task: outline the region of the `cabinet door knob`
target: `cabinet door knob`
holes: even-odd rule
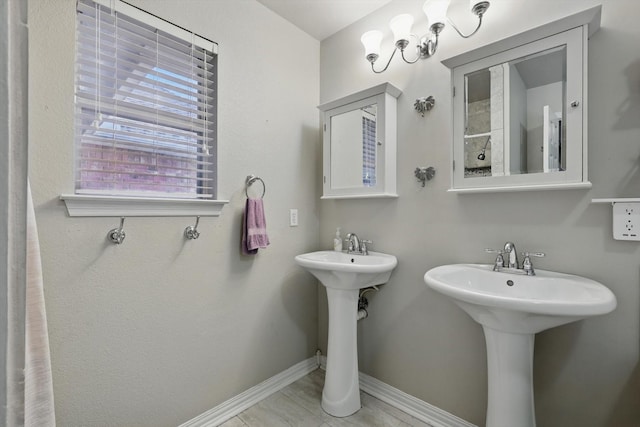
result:
[[[574,101],[570,103],[571,107],[575,108],[579,106],[580,104],[580,102],[578,101]]]

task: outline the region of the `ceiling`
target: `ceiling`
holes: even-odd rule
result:
[[[257,0],[262,4],[298,27],[318,40],[322,40],[378,9],[392,0]]]

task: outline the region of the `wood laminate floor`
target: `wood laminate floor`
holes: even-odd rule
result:
[[[362,408],[352,416],[341,418],[332,417],[324,412],[320,405],[325,372],[319,369],[263,400],[221,425],[221,427],[278,427],[282,426],[321,427],[427,427],[431,426],[361,391],[361,400]]]

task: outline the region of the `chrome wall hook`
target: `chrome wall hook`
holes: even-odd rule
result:
[[[433,108],[435,104],[435,100],[432,95],[427,97],[417,98],[414,104],[414,109],[420,113],[421,113],[422,118],[426,114],[424,113],[429,111]]]
[[[192,240],[198,239],[200,234],[198,230],[197,229],[199,223],[200,217],[201,216],[197,216],[195,225],[186,227],[184,233],[185,238]]]
[[[119,244],[123,243],[124,239],[125,239],[126,235],[125,231],[123,229],[125,218],[126,217],[121,217],[120,219],[120,223],[119,228],[115,228],[109,231],[107,236],[108,240],[115,244]]]
[[[418,180],[422,183],[422,187],[424,187],[426,183],[426,181],[430,180],[434,177],[436,172],[434,168],[430,166],[431,167],[417,167],[414,172],[415,175]]]

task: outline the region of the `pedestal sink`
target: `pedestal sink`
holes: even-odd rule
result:
[[[322,395],[322,408],[331,415],[338,417],[346,417],[360,410],[357,346],[357,317],[359,289],[386,283],[398,262],[395,256],[374,252],[364,255],[349,254],[335,251],[319,251],[296,256],[295,261],[315,276],[326,288],[328,301],[329,317],[327,360],[325,383]]]
[[[493,271],[493,266],[473,264],[456,264],[437,267],[425,272],[424,281],[433,289],[453,299],[456,304],[483,326],[487,349],[488,377],[488,401],[486,427],[535,427],[535,420],[532,373],[533,364],[534,334],[543,330],[589,317],[606,314],[614,310],[617,304],[615,296],[606,286],[592,280],[573,275],[537,270],[535,276],[526,276],[522,270],[505,268],[501,271]]]

